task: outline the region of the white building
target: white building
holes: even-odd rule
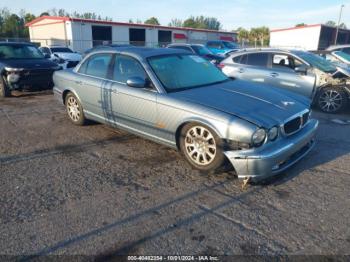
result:
[[[154,25],[139,24],[115,22],[103,21],[65,17],[42,16],[26,24],[29,28],[30,38],[32,42],[36,42],[42,45],[67,45],[75,51],[81,52],[94,46],[108,43],[119,44],[130,44],[153,47],[165,45],[174,42],[188,42],[203,43],[209,40],[220,40],[237,41],[237,33],[211,30],[188,28],[171,27]]]
[[[316,24],[283,29],[276,29],[270,31],[270,47],[291,48],[299,48],[309,50],[322,50],[335,43],[336,32],[336,28],[328,26],[321,24]],[[339,29],[337,44],[350,44],[350,30]]]

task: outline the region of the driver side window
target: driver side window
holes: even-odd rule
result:
[[[114,67],[112,75],[112,80],[122,83],[126,84],[127,80],[132,77],[139,77],[143,79],[147,79],[147,75],[141,64],[135,59],[131,57],[123,55],[116,55],[115,60]]]

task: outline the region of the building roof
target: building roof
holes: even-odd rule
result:
[[[277,32],[284,31],[295,30],[308,28],[317,27],[324,27],[337,28],[335,27],[323,24],[311,24],[313,25],[308,25],[292,27],[288,28],[276,29],[270,30],[270,32]],[[339,28],[339,30],[346,31],[350,31],[349,29]]]
[[[37,18],[30,22],[26,23],[26,27],[45,25],[51,24],[52,23],[40,24],[36,24],[39,22],[46,19],[53,20],[61,22],[69,21],[74,22],[91,23],[108,25],[112,25],[129,26],[136,27],[157,28],[161,29],[178,30],[189,31],[206,32],[210,32],[224,34],[236,34],[236,32],[231,32],[214,30],[204,29],[193,28],[177,27],[165,26],[157,25],[145,24],[127,23],[121,22],[105,21],[99,20],[85,19],[68,17],[50,16],[42,16]]]
[[[285,31],[291,30],[302,29],[314,27],[319,27],[323,25],[321,24],[314,24],[312,25],[308,25],[293,27],[280,29],[276,29],[270,30],[270,32],[274,32]]]

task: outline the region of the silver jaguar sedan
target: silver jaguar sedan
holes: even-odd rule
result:
[[[229,79],[218,69],[207,60],[182,50],[166,49],[155,49],[135,47],[124,47],[90,53],[75,69],[54,72],[54,94],[65,106],[70,120],[77,125],[82,125],[89,119],[123,129],[159,143],[181,150],[187,161],[194,167],[203,171],[214,171],[219,169],[227,159],[232,164],[239,178],[259,180],[280,173],[301,159],[312,149],[318,122],[310,117],[310,101],[303,97],[286,91],[261,86],[248,82]]]

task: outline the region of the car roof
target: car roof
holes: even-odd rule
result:
[[[268,52],[273,52],[286,53],[293,54],[297,55],[299,53],[304,53],[307,51],[302,50],[292,49],[288,49],[270,48],[248,48],[244,49],[239,49],[236,51],[230,54],[230,56],[236,56],[240,55],[253,53]]]
[[[32,43],[28,42],[8,42],[0,41],[0,45],[7,45],[11,46],[16,45],[20,46],[21,45],[36,46]]]
[[[145,59],[149,57],[161,55],[182,54],[189,54],[190,52],[183,50],[167,48],[159,48],[139,47],[132,46],[128,47],[112,47],[105,50],[99,50],[92,53],[98,53],[106,51],[111,52],[115,51],[115,53],[119,53],[132,55],[137,56],[142,59]]]
[[[327,48],[327,50],[332,50],[342,48],[346,48],[350,47],[350,44],[345,44],[343,45],[332,45]]]
[[[203,44],[193,43],[172,43],[174,44],[169,44],[168,47],[175,46],[199,46],[203,47],[204,46]]]

